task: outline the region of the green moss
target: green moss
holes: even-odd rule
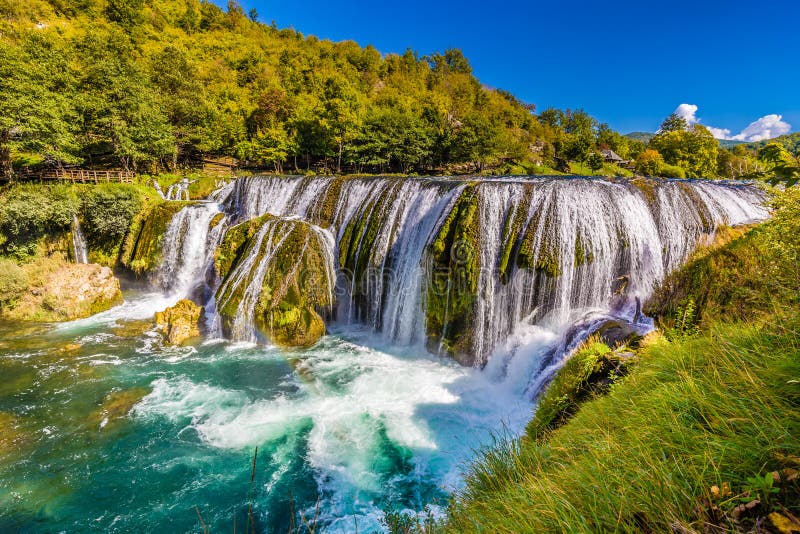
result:
[[[684,193],[690,200],[701,221],[701,230],[705,233],[712,233],[715,229],[715,225],[713,217],[706,204],[699,195],[695,189],[687,182],[680,182],[679,185]]]
[[[217,213],[211,220],[209,224],[209,228],[212,229],[216,228],[225,217],[225,214],[221,213]]]
[[[139,213],[134,219],[123,245],[120,259],[120,263],[137,274],[142,274],[150,272],[160,264],[162,255],[162,239],[171,220],[188,203],[182,202],[160,202]]]
[[[262,225],[266,222],[276,218],[270,214],[265,215],[251,220],[228,229],[225,234],[223,241],[215,251],[214,257],[216,273],[221,279],[226,277],[239,258],[243,257],[244,247]]]
[[[657,187],[658,183],[655,179],[640,177],[632,179],[628,182],[638,189],[642,194],[648,204],[652,208],[658,206],[658,202]]]
[[[554,207],[545,212],[537,212],[532,218],[523,235],[516,258],[516,263],[519,268],[535,269],[552,278],[558,277],[561,273],[560,260],[560,252],[556,243],[551,240],[551,233],[545,230],[554,226],[550,220],[555,217]],[[542,234],[542,239],[537,248],[537,234]]]
[[[574,263],[575,267],[594,262],[594,256],[592,252],[588,250],[584,243],[582,236],[578,235],[575,242]]]
[[[312,215],[312,219],[315,223],[324,228],[330,227],[333,223],[333,219],[339,202],[343,185],[348,178],[339,176],[332,179],[324,194],[323,198],[320,202],[316,203],[314,211]]]
[[[558,373],[543,395],[538,400],[534,418],[528,424],[526,434],[530,439],[539,439],[554,429],[562,425],[577,412],[581,404],[596,395],[605,393],[615,378],[625,374],[628,363],[617,355],[604,343],[590,339],[576,351]]]
[[[475,359],[472,353],[474,312],[481,266],[480,259],[480,239],[479,202],[475,183],[471,183],[463,191],[454,204],[430,246],[432,265],[432,278],[426,292],[426,329],[429,347],[433,350],[441,349],[462,363],[471,365]]]
[[[224,278],[217,296],[224,328],[229,329],[235,317],[245,289],[252,281],[256,268],[264,258],[265,251],[269,249],[271,254],[254,312],[254,322],[259,331],[276,344],[286,346],[308,346],[316,342],[325,332],[325,324],[322,315],[331,310],[332,279],[328,281],[326,260],[317,229],[304,221],[281,219],[269,214],[230,228],[216,253],[216,271]],[[237,286],[227,280],[242,261],[253,254],[257,256],[251,270]],[[273,225],[266,233],[257,251],[257,233],[266,224]]]
[[[389,186],[383,193],[356,217],[347,224],[339,244],[339,260],[340,266],[351,279],[351,281],[361,281],[370,266],[371,251],[379,234],[380,230],[386,222],[386,214],[396,200],[402,186],[402,182],[398,181]]]
[[[503,231],[503,246],[498,271],[502,282],[507,283],[510,277],[516,261],[512,261],[520,247],[521,243],[522,230],[527,222],[528,213],[530,209],[530,202],[532,191],[532,186],[526,185],[525,191],[520,202],[512,207],[512,211],[505,220]]]

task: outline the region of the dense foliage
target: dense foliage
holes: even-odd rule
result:
[[[207,0],[1,0],[0,9],[0,180],[27,168],[62,166],[66,164],[116,166],[148,172],[172,171],[209,157],[234,157],[245,166],[295,172],[463,172],[627,174],[607,157],[604,163],[598,152],[609,148],[638,173],[676,177],[737,177],[772,168],[758,161],[757,147],[741,146],[723,150],[703,125],[688,126],[678,116],[669,117],[655,136],[625,137],[581,110],[535,109],[507,92],[481,85],[461,51],[453,49],[420,58],[414,51],[388,55],[350,41],[335,43],[257,22],[232,0],[225,11]],[[788,141],[785,147],[793,154],[799,146]]]
[[[50,248],[64,248],[63,243],[57,243],[71,233],[75,218],[79,221],[93,252],[109,256],[103,258],[95,256],[93,260],[114,265],[119,248],[137,216],[148,205],[162,202],[150,188],[128,184],[107,184],[98,186],[64,185],[49,186],[18,184],[0,190],[0,256],[8,256],[22,261],[47,250],[41,250],[41,246],[50,242]]]
[[[232,1],[224,11],[206,0],[35,0],[0,4],[0,107],[0,158],[6,176],[15,165],[109,164],[142,170],[169,169],[206,155],[233,156],[247,164],[272,167],[276,170],[427,171],[443,169],[474,171],[506,163],[525,173],[571,161],[585,162],[598,147],[612,148],[626,158],[633,156],[637,145],[581,111],[546,110],[539,115],[509,93],[480,85],[463,53],[453,49],[421,58],[410,49],[403,54],[381,55],[377,50],[350,42],[333,43],[253,21]],[[596,156],[591,168],[599,169]]]

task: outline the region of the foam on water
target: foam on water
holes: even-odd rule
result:
[[[304,353],[284,379],[291,383],[293,392],[280,391],[268,398],[253,398],[243,391],[195,382],[184,376],[156,379],[152,384],[153,391],[136,406],[135,415],[144,419],[164,417],[193,429],[208,446],[221,449],[244,449],[256,446],[272,451],[272,444],[307,430],[305,459],[314,476],[323,504],[324,522],[332,528],[338,522],[352,525],[352,515],[377,521],[382,513],[377,504],[391,478],[395,486],[421,486],[427,493],[456,488],[461,483],[461,468],[476,448],[488,443],[491,435],[506,428],[519,433],[530,415],[531,403],[520,394],[525,385],[515,373],[511,379],[455,365],[451,361],[412,353],[392,353],[329,335],[316,349]],[[272,477],[289,472],[294,458],[288,455]],[[552,341],[556,334],[541,331],[540,343]],[[404,467],[392,466],[392,455],[400,455]],[[239,351],[227,347],[227,357],[236,359]]]

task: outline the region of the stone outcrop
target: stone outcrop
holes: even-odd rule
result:
[[[13,304],[2,309],[2,317],[11,320],[51,322],[73,320],[87,317],[106,310],[122,302],[122,295],[119,282],[110,268],[94,264],[51,263],[44,269],[39,269],[35,274],[29,276],[30,286]]]
[[[155,314],[155,322],[159,330],[163,335],[166,342],[173,345],[179,345],[183,343],[188,339],[195,338],[200,336],[200,324],[204,309],[189,300],[183,299],[173,306]]]
[[[160,265],[162,257],[162,239],[173,217],[182,209],[191,203],[174,201],[160,203],[139,214],[132,224],[125,241],[121,255],[120,263],[138,275],[150,273]]]
[[[322,229],[306,222],[266,215],[230,228],[215,255],[216,274],[223,280],[217,293],[218,312],[226,335],[235,339],[248,339],[254,327],[267,339],[281,346],[304,347],[314,344],[325,332],[325,323],[322,316],[333,304],[332,240],[328,242]]]

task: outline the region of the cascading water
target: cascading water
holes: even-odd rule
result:
[[[475,254],[478,267],[476,299],[471,315],[471,342],[464,363],[484,365],[492,351],[522,323],[540,324],[561,330],[590,311],[612,311],[621,318],[635,320],[639,303],[666,274],[680,265],[698,245],[721,225],[738,225],[766,218],[761,191],[746,185],[723,182],[687,181],[650,181],[643,183],[576,178],[513,178],[470,180],[429,178],[411,179],[361,179],[252,177],[238,180],[224,205],[231,218],[241,222],[267,213],[285,217],[298,217],[331,227],[336,237],[340,290],[338,322],[367,324],[392,344],[415,344],[426,339],[426,289],[432,287],[436,277],[448,276],[448,288],[456,272],[445,272],[431,259],[431,246],[466,187],[473,188],[479,235],[455,244],[449,255]],[[445,317],[442,337],[458,326]],[[451,305],[445,301],[445,314]]]
[[[333,291],[335,276],[333,239],[329,232],[318,227],[292,219],[270,218],[261,224],[242,260],[235,265],[216,293],[214,309],[224,310],[231,305],[236,306],[227,330],[228,337],[236,341],[254,342],[258,340],[256,310],[257,305],[287,292],[288,281],[294,281],[307,275],[301,271],[308,266],[303,261],[312,254],[312,249],[320,254],[321,260],[316,263],[322,271],[320,283],[324,286],[324,294],[320,300],[330,304],[334,301]],[[212,334],[219,337],[223,334],[222,319],[217,315],[212,323]],[[269,297],[264,296],[265,279],[271,274],[269,285]],[[288,244],[294,245],[287,250]]]
[[[88,248],[86,239],[82,231],[77,215],[73,215],[72,234],[72,245],[74,262],[79,263],[88,264]]]
[[[163,259],[155,277],[159,286],[164,293],[181,298],[190,296],[203,286],[215,250],[224,235],[226,224],[224,215],[220,212],[218,203],[213,202],[202,202],[185,207],[172,218],[163,238],[162,253]]]

